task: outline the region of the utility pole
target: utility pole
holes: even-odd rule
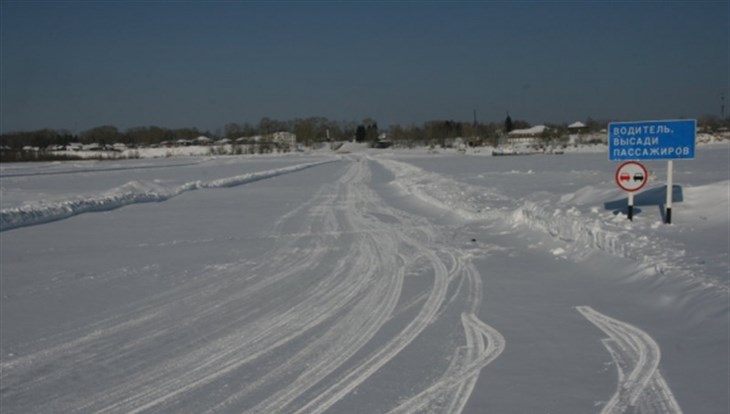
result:
[[[725,120],[725,95],[723,91],[721,94],[721,105],[720,109],[721,115],[721,120]]]

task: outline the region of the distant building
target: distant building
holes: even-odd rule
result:
[[[283,144],[292,146],[296,144],[296,134],[289,132],[282,131],[280,132],[276,132],[272,135],[272,141],[278,144]]]
[[[197,145],[201,145],[205,146],[210,145],[213,143],[213,140],[210,138],[203,136],[199,136],[194,140],[194,144]]]
[[[541,135],[548,129],[545,125],[538,125],[525,129],[517,129],[509,132],[507,136],[507,144],[512,145],[524,145],[528,146],[532,145],[539,144]]]
[[[569,140],[568,145],[575,145],[581,141],[581,136],[580,138],[581,133],[585,133],[587,129],[586,125],[578,121],[573,123],[568,126],[569,134]]]
[[[98,151],[103,149],[101,145],[97,143],[89,143],[91,144],[83,145],[82,149],[85,151]]]

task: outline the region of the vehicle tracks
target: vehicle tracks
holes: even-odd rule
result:
[[[588,306],[579,306],[575,309],[610,337],[602,341],[604,345],[613,358],[618,371],[618,381],[617,390],[604,407],[600,414],[614,414],[638,411],[644,414],[658,414],[662,413],[677,414],[682,412],[669,387],[659,370],[661,355],[660,349],[656,342],[646,333],[634,326],[607,316]]]
[[[176,286],[119,310],[114,316],[33,342],[24,355],[2,362],[3,406],[22,412],[116,413],[177,412],[194,404],[198,412],[321,413],[333,407],[395,359],[436,323],[454,329],[450,363],[429,382],[400,396],[398,403],[380,408],[402,414],[438,408],[449,413],[461,413],[483,368],[499,356],[506,342],[496,330],[478,319],[482,296],[481,277],[466,253],[443,242],[438,229],[427,221],[389,206],[371,188],[370,159],[350,158],[344,174],[337,181],[325,184],[306,202],[289,211],[274,224],[270,236],[275,245],[252,265],[249,257],[235,263],[212,267]],[[419,293],[406,300],[403,291],[407,277],[417,278]],[[452,315],[454,323],[442,320]]]

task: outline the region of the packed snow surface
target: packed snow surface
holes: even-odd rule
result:
[[[626,196],[612,180],[616,166],[603,152],[507,157],[366,149],[352,144],[337,153],[276,157],[212,157],[0,165],[0,408],[3,413],[55,412],[160,413],[374,413],[727,413],[730,409],[730,258],[730,149],[726,143],[698,147],[695,161],[675,162],[672,224],[664,224],[666,164],[649,161],[650,184],[637,195],[633,222],[626,218]]]

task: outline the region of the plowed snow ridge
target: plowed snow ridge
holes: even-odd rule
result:
[[[468,220],[498,220],[517,226],[524,226],[548,234],[557,239],[573,243],[583,251],[583,245],[617,256],[631,259],[642,264],[643,268],[655,274],[670,271],[683,274],[686,280],[726,293],[730,292],[730,286],[702,274],[702,269],[689,266],[682,259],[685,251],[671,247],[665,239],[637,237],[635,233],[608,220],[585,216],[574,210],[564,209],[550,202],[540,203],[528,200],[510,198],[493,190],[460,182],[436,173],[430,172],[408,163],[385,158],[375,158],[378,162],[395,175],[394,185],[404,192],[414,196],[433,206],[446,210]]]
[[[185,183],[176,187],[169,188],[149,182],[133,181],[111,190],[97,195],[49,203],[39,202],[27,204],[23,206],[0,210],[0,232],[16,228],[40,224],[67,218],[89,212],[111,210],[135,203],[156,202],[164,201],[189,191],[207,188],[220,188],[236,186],[306,169],[333,161],[323,161],[302,164],[208,181],[194,181]]]

